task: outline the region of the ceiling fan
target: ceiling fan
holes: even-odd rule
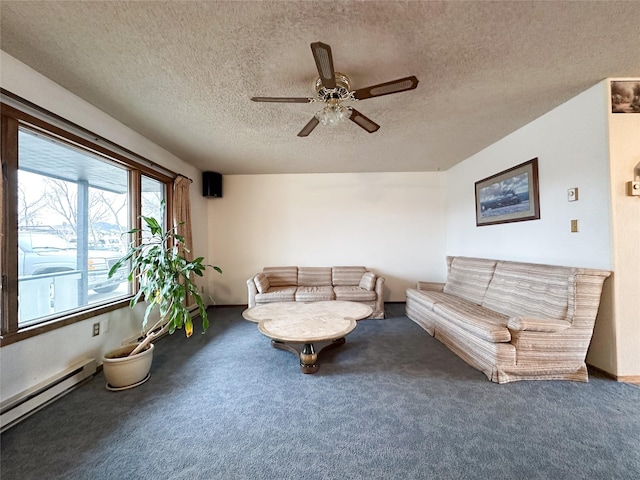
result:
[[[346,75],[335,71],[330,46],[320,42],[310,43],[319,76],[315,83],[316,97],[252,97],[251,101],[260,102],[291,103],[307,103],[322,102],[327,105],[313,117],[297,135],[301,137],[307,137],[319,123],[328,124],[337,124],[347,118],[371,134],[381,127],[351,106],[344,106],[342,102],[361,100],[409,90],[416,88],[418,83],[416,76],[411,76],[355,90],[351,90],[350,80]]]

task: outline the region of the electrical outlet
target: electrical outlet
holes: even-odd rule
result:
[[[574,233],[578,232],[578,220],[576,219],[572,219],[571,222],[571,232]]]
[[[93,326],[93,335],[91,336],[98,336],[100,333],[100,323],[94,323]]]

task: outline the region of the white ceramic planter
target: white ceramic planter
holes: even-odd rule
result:
[[[107,353],[103,359],[103,371],[107,380],[107,388],[111,390],[119,390],[136,387],[148,379],[153,357],[153,343],[146,350],[130,357],[122,356],[131,352],[138,344],[136,343],[113,350]]]

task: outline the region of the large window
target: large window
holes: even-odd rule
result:
[[[139,215],[154,216],[167,224],[162,204],[167,199],[172,179],[167,174],[145,166],[101,144],[91,142],[43,120],[2,104],[2,161],[3,173],[2,204],[3,210],[2,287],[2,345],[127,304],[136,287],[127,281],[125,267],[109,278],[109,269],[125,250],[129,242],[136,240],[125,232],[140,226]]]

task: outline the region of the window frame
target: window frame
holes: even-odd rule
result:
[[[0,102],[1,127],[1,157],[3,181],[0,202],[2,209],[0,260],[2,271],[0,323],[0,348],[104,313],[127,307],[131,298],[139,288],[135,282],[132,294],[96,305],[92,304],[71,313],[62,313],[54,318],[30,326],[18,327],[18,267],[17,252],[18,238],[17,199],[18,177],[18,131],[21,126],[41,132],[58,140],[98,156],[106,162],[125,168],[129,173],[129,228],[141,228],[141,184],[143,175],[165,184],[166,205],[164,222],[167,226],[171,224],[174,173],[114,143],[6,91],[2,89],[2,95],[20,104],[17,108],[4,102]],[[36,116],[20,109],[23,104],[28,111],[36,111]],[[139,234],[134,241],[141,242]]]

